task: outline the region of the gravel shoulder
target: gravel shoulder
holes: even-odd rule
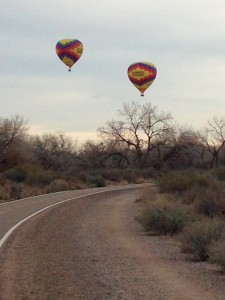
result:
[[[134,202],[138,197],[139,191],[121,191],[115,195],[100,195],[90,198],[77,199],[76,201],[59,206],[34,217],[18,229],[1,251],[0,256],[0,300],[25,300],[29,299],[56,300],[95,300],[121,299],[132,300],[140,299],[147,300],[202,300],[225,300],[225,294],[224,276],[216,266],[205,263],[196,263],[189,260],[185,255],[180,253],[178,242],[168,237],[150,237],[146,235],[141,227],[134,219],[140,204]]]

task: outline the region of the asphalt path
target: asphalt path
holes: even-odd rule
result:
[[[99,188],[95,188],[79,190],[73,190],[43,195],[31,197],[14,201],[4,203],[0,204],[0,249],[15,229],[21,225],[26,221],[37,214],[38,214],[57,205],[61,205],[66,202],[70,201],[74,201],[79,198],[88,196],[94,194],[114,192],[123,190],[132,189],[137,189],[141,188],[147,184],[137,184],[133,185],[129,185],[110,187]]]

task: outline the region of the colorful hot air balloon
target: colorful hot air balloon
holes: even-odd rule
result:
[[[130,80],[134,85],[141,93],[141,96],[144,96],[144,93],[147,88],[152,84],[157,74],[157,72],[156,68],[152,63],[146,62],[138,62],[129,66],[128,71],[128,76]]]
[[[56,52],[58,56],[62,61],[65,65],[69,67],[69,71],[71,71],[71,67],[78,61],[81,56],[83,52],[83,45],[79,40],[73,39],[61,39],[56,45]]]

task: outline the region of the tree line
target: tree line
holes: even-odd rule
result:
[[[61,132],[44,134],[40,136],[29,134],[29,127],[26,121],[23,117],[17,115],[10,118],[0,118],[0,171],[3,172],[8,169],[25,163],[37,165],[44,169],[62,172],[70,170],[76,172],[77,170],[118,169],[142,169],[150,168],[157,171],[166,171],[171,169],[196,168],[211,169],[225,164],[225,118],[214,116],[207,124],[205,128],[197,131],[190,128],[180,126],[173,119],[172,115],[161,111],[150,103],[145,104],[133,103],[123,104],[122,109],[118,111],[118,119],[109,120],[106,124],[96,130],[100,136],[97,141],[89,140],[80,145],[70,137]]]

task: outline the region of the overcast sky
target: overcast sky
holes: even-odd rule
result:
[[[31,133],[54,133],[59,131],[83,141],[96,135],[96,129],[104,124],[109,120],[118,118],[118,110],[122,108],[123,103],[138,102],[142,104],[149,102],[157,106],[159,111],[170,113],[179,124],[199,129],[206,125],[208,120],[214,116],[225,115],[225,0],[116,0],[111,1],[105,0],[8,0],[1,3],[0,18],[0,36],[1,40],[0,55],[0,65],[1,117],[9,117],[18,114],[28,121]],[[154,82],[145,93],[145,97],[140,97],[140,92],[132,85],[127,76],[128,65],[138,61],[152,62],[157,68],[158,73]],[[65,38],[79,39],[84,45],[83,55],[73,67],[72,72],[68,72],[66,67],[56,55],[55,46],[58,41]]]

